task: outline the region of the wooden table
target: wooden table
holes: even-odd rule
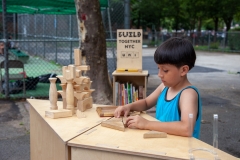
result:
[[[169,134],[167,138],[160,138],[144,139],[142,135],[148,131],[145,130],[130,129],[126,128],[125,132],[103,127],[99,125],[103,120],[107,120],[109,118],[103,118],[99,117],[96,111],[96,105],[93,105],[93,108],[86,111],[83,113],[88,117],[79,119],[75,116],[67,118],[53,119],[45,118],[45,111],[49,108],[50,104],[49,100],[44,100],[28,99],[27,101],[31,104],[30,113],[30,141],[31,159],[33,160],[37,159],[46,160],[93,160],[97,159],[100,160],[139,160],[170,159],[188,159],[189,139],[185,137],[175,136]],[[194,146],[211,149],[213,147],[199,140],[192,138],[192,146]],[[231,160],[236,158],[222,151],[217,150],[221,160]],[[200,152],[195,155],[204,154],[204,157],[213,159],[211,154],[204,152]],[[156,119],[146,114],[141,114],[144,118],[156,121]],[[62,107],[62,102],[58,102],[58,106]]]
[[[189,159],[189,153],[188,155],[189,145],[189,138],[185,137],[176,136],[170,135],[166,138],[154,138],[144,139],[142,135],[149,131],[145,130],[131,129],[126,128],[125,132],[120,131],[100,126],[97,126],[75,138],[69,141],[68,144],[71,148],[71,160],[78,160],[82,159],[95,160],[95,159],[102,160],[154,160],[164,159],[162,160],[171,159],[182,159],[186,160]],[[191,137],[191,142],[193,147],[197,147],[213,149],[211,148],[213,147],[197,139]],[[207,159],[214,159],[211,153],[199,151],[194,154],[196,158],[202,156],[200,157]],[[236,158],[222,151],[218,150],[218,154],[222,160],[231,160]],[[156,121],[156,119],[146,114],[142,114],[141,116],[147,119],[151,120]]]
[[[93,108],[87,110],[83,113],[86,115],[86,118],[82,118],[80,119],[75,116],[67,118],[61,118],[57,119],[45,118],[45,111],[50,108],[50,100],[44,100],[28,99],[27,101],[31,104],[30,111],[30,154],[31,160],[37,160],[35,159],[44,160],[62,160],[66,159],[70,160],[70,147],[67,146],[67,142],[75,137],[96,126],[100,124],[103,120],[110,119],[108,118],[103,118],[99,117],[96,111],[96,105],[93,105]],[[58,102],[58,107],[62,109],[62,102]]]

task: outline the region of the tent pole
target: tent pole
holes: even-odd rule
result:
[[[112,31],[111,22],[110,9],[109,10],[110,5],[109,0],[108,1],[108,9],[107,7],[108,15],[109,27],[110,37],[111,41],[110,39],[110,43],[112,43],[112,51],[114,62],[115,70],[116,68],[116,59],[114,51],[114,47],[113,42],[114,44],[113,39]]]
[[[111,41],[113,38],[111,25],[111,20],[109,7],[110,5],[109,4],[109,0],[108,1],[108,9],[107,7],[108,14],[109,28],[110,35]]]
[[[8,62],[8,50],[7,46],[8,42],[7,33],[6,15],[6,0],[2,0],[2,17],[3,29],[3,33],[4,49],[4,55],[5,59],[4,63],[5,75],[5,96],[8,100],[9,96],[9,84],[8,86],[9,81],[9,77]]]
[[[124,0],[124,29],[130,29],[130,0]]]
[[[18,14],[14,13],[13,16],[13,39],[16,39],[17,35],[16,37],[16,19],[17,21],[16,16]]]
[[[73,54],[71,53],[73,53],[72,42],[73,37],[72,36],[72,31],[73,33],[72,29],[73,31],[72,27],[73,29],[72,24],[72,15],[70,15],[69,20],[69,27],[70,31],[69,36],[71,40],[70,43],[70,64],[74,63],[72,62],[73,58]]]

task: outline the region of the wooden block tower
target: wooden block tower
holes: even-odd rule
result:
[[[76,113],[79,118],[84,117],[85,117],[83,113],[86,109],[92,108],[92,104],[93,102],[91,94],[94,90],[95,89],[91,89],[90,90],[92,81],[90,81],[90,77],[82,76],[82,71],[86,71],[90,70],[90,66],[86,65],[82,65],[81,61],[82,61],[81,53],[81,49],[75,49],[74,52],[74,65],[72,64],[67,66],[63,66],[62,69],[62,75],[56,77],[60,78],[62,90],[60,91],[55,91],[55,89],[51,89],[52,88],[54,88],[53,83],[55,83],[55,81],[52,82],[51,86],[49,94],[50,102],[51,106],[49,110],[45,112],[45,116],[51,118],[55,118],[68,117],[73,115]],[[61,94],[63,101],[63,109],[59,110],[56,106],[55,98],[58,93]],[[54,104],[54,106],[51,105]],[[71,115],[69,113],[70,111]],[[52,109],[54,108],[55,110]]]

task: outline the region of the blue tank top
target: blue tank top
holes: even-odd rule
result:
[[[201,121],[201,102],[200,95],[196,87],[192,86],[188,86],[180,91],[172,100],[167,100],[166,98],[168,90],[168,86],[167,88],[166,86],[158,98],[157,104],[156,107],[156,119],[157,119],[162,122],[166,122],[179,121],[181,120],[181,113],[179,105],[179,101],[182,91],[188,88],[192,88],[193,89],[197,92],[198,96],[198,110],[197,119],[195,124],[193,133],[193,137],[198,138],[199,138]]]

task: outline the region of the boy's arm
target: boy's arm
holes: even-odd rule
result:
[[[163,90],[164,86],[165,85],[161,84],[155,89],[155,91],[150,94],[147,98],[139,100],[135,102],[122,106],[117,107],[117,108],[114,113],[115,118],[116,117],[120,117],[120,116],[123,111],[125,116],[131,111],[144,111],[148,109],[149,109],[155,105],[156,105],[157,100],[159,96],[160,95],[162,90]]]
[[[159,131],[168,133],[169,134],[177,135],[182,136],[191,136],[193,132],[193,128],[191,132],[190,131],[189,118],[188,118],[190,113],[194,114],[193,115],[193,126],[195,126],[196,118],[198,110],[198,96],[196,92],[192,89],[187,89],[182,92],[181,97],[179,102],[181,113],[181,121],[169,122],[149,121],[139,116],[133,116],[128,118],[127,120],[127,124],[129,128],[135,128],[151,130]]]

